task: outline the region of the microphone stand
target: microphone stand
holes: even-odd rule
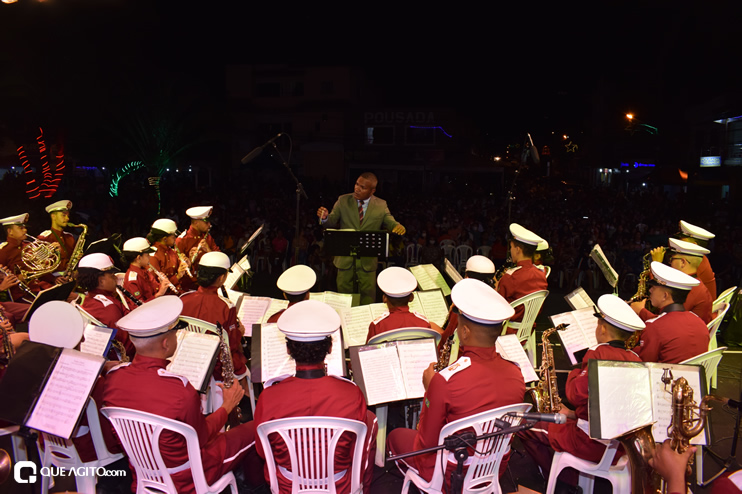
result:
[[[730,454],[726,459],[721,457],[720,455],[709,448],[706,451],[709,455],[724,465],[720,471],[704,482],[698,482],[697,485],[701,487],[705,487],[709,485],[720,477],[726,472],[734,467],[739,468],[739,465],[736,456],[736,451],[739,437],[741,418],[742,420],[742,409],[738,401],[738,405],[729,405],[730,407],[735,406],[737,409],[731,448]],[[740,402],[742,402],[742,391],[740,394]]]
[[[296,217],[294,243],[294,263],[298,264],[299,242],[298,242],[300,235],[300,205],[301,195],[308,201],[308,197],[301,183],[294,174],[276,145],[274,141],[270,143],[278,155],[283,165],[293,179],[296,185]],[[291,140],[289,134],[285,134]]]
[[[506,421],[499,419],[493,420],[498,430],[480,435],[470,432],[466,432],[459,434],[454,434],[446,437],[442,445],[402,454],[388,457],[388,460],[395,460],[435,452],[439,450],[444,449],[453,453],[457,463],[456,469],[451,475],[451,494],[459,494],[462,492],[464,479],[463,468],[464,464],[469,457],[468,448],[473,448],[478,441],[501,435],[513,434],[519,431],[532,428],[536,423],[536,421],[528,421],[516,426],[512,426]]]

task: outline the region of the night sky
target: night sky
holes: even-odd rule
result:
[[[381,90],[388,107],[452,107],[471,118],[487,133],[580,129],[591,111],[596,87],[609,94],[618,117],[629,110],[667,128],[682,119],[688,105],[710,99],[720,92],[740,87],[739,26],[741,9],[732,3],[694,9],[613,7],[607,4],[588,10],[569,7],[541,12],[535,8],[516,10],[465,4],[419,4],[415,11],[398,5],[348,4],[338,9],[314,5],[301,11],[276,3],[255,7],[252,2],[188,2],[113,0],[70,1],[66,0],[19,0],[15,5],[0,4],[0,92],[0,131],[12,137],[43,124],[64,128],[71,142],[85,142],[90,153],[96,154],[97,129],[112,127],[135,108],[175,99],[183,112],[209,113],[224,104],[224,66],[236,63],[351,64],[366,68],[370,78]]]

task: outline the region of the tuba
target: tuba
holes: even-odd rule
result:
[[[86,224],[79,224],[77,225],[68,223],[66,226],[76,228],[82,228],[82,231],[78,238],[63,275],[64,278],[69,279],[76,268],[78,263],[83,255],[83,251],[88,228]]]
[[[57,242],[53,243],[39,240],[31,235],[26,236],[33,240],[23,245],[21,254],[23,263],[30,269],[27,270],[20,268],[20,277],[26,282],[33,280],[56,270],[61,261],[61,247]]]
[[[561,324],[553,328],[547,329],[542,336],[542,363],[539,372],[540,380],[534,388],[529,388],[527,391],[539,413],[559,413],[561,406],[561,400],[558,393],[557,379],[554,360],[552,345],[549,341],[549,337],[557,331],[566,329],[569,324]]]

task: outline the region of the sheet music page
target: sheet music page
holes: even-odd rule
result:
[[[693,398],[697,406],[703,398],[701,392],[700,373],[696,367],[680,368],[674,365],[655,363],[649,368],[652,390],[653,412],[655,423],[651,431],[656,442],[663,442],[667,438],[667,429],[672,419],[672,406],[671,383],[666,386],[661,381],[665,366],[671,368],[673,381],[684,376],[693,390]],[[702,432],[689,441],[694,445],[706,445],[705,434]]]
[[[46,384],[26,425],[31,428],[40,430],[64,438],[70,438],[102,367],[105,358],[101,356],[95,356],[64,348]]]
[[[422,265],[423,268],[428,274],[434,282],[437,288],[441,288],[444,296],[447,296],[451,294],[450,288],[440,272],[433,264]]]
[[[597,265],[604,275],[609,284],[613,287],[616,287],[618,280],[618,275],[614,268],[610,264],[602,250],[599,244],[596,244],[591,251],[590,256]]]
[[[107,352],[108,347],[115,330],[110,328],[97,326],[89,323],[85,326],[84,335],[84,340],[80,346],[80,351],[87,354],[101,356],[105,357]]]
[[[613,438],[638,427],[653,422],[652,401],[648,369],[641,363],[621,363],[600,362],[598,379],[599,385],[601,438],[606,439]]]
[[[345,308],[341,314],[342,327],[346,348],[350,346],[359,346],[365,344],[368,333],[369,326],[373,318],[371,309],[369,305]]]
[[[517,335],[512,334],[498,337],[496,341],[496,351],[503,359],[511,361],[518,365],[524,378],[524,382],[527,383],[540,380],[518,338]]]
[[[418,299],[424,310],[423,314],[431,321],[442,327],[445,323],[448,316],[448,308],[444,296],[440,290],[434,290],[432,291],[420,291],[414,292],[415,296],[415,299]]]
[[[409,269],[413,274],[418,282],[419,285],[422,290],[429,290],[433,289],[438,288],[435,282],[428,273],[425,269],[423,265],[419,265],[415,266],[411,266]]]
[[[586,308],[590,307],[591,308],[595,306],[595,304],[584,289],[581,286],[565,297],[567,301],[572,307],[574,310]]]
[[[378,345],[369,346],[361,349],[358,354],[361,367],[366,394],[367,405],[403,400],[407,397],[396,345],[397,341]]]
[[[459,272],[451,263],[446,257],[444,260],[445,270],[448,275],[455,284],[462,280],[463,278]]]
[[[345,357],[345,353],[341,339],[341,331],[339,329],[331,335],[332,341],[332,346],[331,353],[326,357],[325,361],[328,375],[344,376],[343,367],[343,361]]]
[[[352,304],[352,294],[343,294],[330,291],[326,291],[324,297],[324,303],[332,307],[340,315],[341,310],[346,308],[350,308]]]
[[[219,346],[220,340],[218,336],[213,334],[206,334],[184,331],[181,339],[179,340],[177,349],[170,363],[167,367],[167,370],[173,373],[187,378],[194,388],[198,390],[201,389],[205,379],[208,379],[208,375],[213,357]]]
[[[562,344],[572,365],[577,363],[574,353],[582,349],[587,348],[587,343],[576,319],[572,312],[564,312],[566,313],[557,314],[550,316],[553,325],[556,326],[560,324],[570,324],[565,330],[557,332],[562,342]]]
[[[375,303],[373,304],[368,304],[367,307],[369,307],[371,311],[372,317],[372,321],[376,319],[388,311],[388,307],[383,303]]]
[[[595,333],[598,323],[598,318],[595,316],[594,307],[587,308],[581,309],[572,312],[587,342],[587,348],[593,348],[598,345]]]
[[[238,317],[244,326],[246,330],[245,336],[252,336],[252,325],[255,324],[261,323],[271,304],[271,299],[268,297],[259,297],[245,296],[242,301]]]
[[[309,297],[310,300],[316,300],[322,302],[326,301],[325,300],[325,296],[326,292],[310,292]]]
[[[244,273],[245,272],[241,266],[237,262],[231,266],[232,273],[227,273],[227,277],[224,283],[225,288],[229,291],[232,290]]]
[[[295,361],[287,354],[286,341],[285,336],[278,329],[277,324],[272,323],[261,325],[261,346],[260,350],[261,354],[262,369],[261,380],[265,382],[275,377],[283,375],[295,375]]]
[[[426,339],[410,340],[396,342],[402,374],[404,379],[406,395],[408,399],[421,398],[425,395],[425,390],[422,381],[423,373],[431,363],[437,362],[437,358],[435,342],[431,337]]]
[[[409,302],[408,306],[411,311],[414,311],[420,314],[425,315],[425,309],[421,303],[419,297],[417,296],[419,292],[414,292],[415,296],[412,301]]]
[[[271,298],[269,306],[260,322],[261,324],[265,324],[268,319],[274,314],[282,309],[286,309],[288,306],[288,301],[284,299],[284,300],[275,299]]]

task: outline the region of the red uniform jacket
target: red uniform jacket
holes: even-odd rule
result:
[[[678,363],[708,351],[709,339],[709,330],[700,318],[694,313],[682,310],[681,304],[673,304],[656,318],[646,321],[646,328],[642,333],[640,342],[635,350],[642,360],[647,362]]]
[[[414,443],[415,450],[437,446],[440,431],[444,425],[456,420],[499,407],[524,402],[525,386],[523,376],[518,366],[501,358],[494,348],[462,347],[459,353],[460,357],[455,363],[433,376],[425,395],[418,428]],[[436,453],[413,456],[409,459],[421,475],[428,480],[432,478]],[[497,390],[490,392],[482,392],[482,390]]]
[[[129,312],[121,302],[116,294],[97,289],[88,291],[81,306],[81,308],[109,328],[118,328],[116,322]],[[131,357],[135,352],[135,348],[129,339],[127,330],[117,329],[115,339],[121,342],[124,346],[128,356]]]
[[[572,370],[568,377],[566,387],[566,397],[575,407],[575,412],[578,418],[587,421],[588,417],[588,361],[592,359],[637,362],[642,361],[633,351],[611,346],[609,343],[599,344],[594,350],[588,350],[583,358],[581,368]],[[548,423],[548,434],[550,445],[555,451],[566,452],[583,459],[594,462],[598,462],[604,453],[606,447],[601,443],[591,439],[578,425],[578,421],[569,420],[566,424]]]
[[[431,328],[430,323],[425,317],[413,311],[410,311],[408,306],[400,307],[389,307],[389,310],[378,318],[370,323],[366,341],[367,342],[375,336],[395,329],[410,327],[416,327]]]
[[[186,378],[169,373],[165,369],[169,362],[164,359],[151,358],[137,355],[131,364],[124,364],[111,370],[105,380],[102,405],[129,408],[155,414],[180,421],[193,427],[198,437],[205,476],[208,483],[214,483],[222,474],[222,466],[227,456],[228,447],[227,442],[233,436],[219,432],[227,420],[226,410],[221,407],[208,416],[204,416],[201,410],[201,401],[198,394]],[[160,438],[160,450],[166,465],[170,468],[180,467],[187,463],[188,457],[185,440],[179,434],[163,432]],[[195,492],[189,468],[185,468],[182,472],[172,474],[177,493]]]
[[[531,259],[518,262],[516,267],[508,270],[503,275],[498,284],[497,291],[501,295],[510,303],[524,296],[538,291],[548,289],[548,284],[544,272],[533,265]],[[524,307],[521,305],[515,308],[515,314],[510,320],[516,322],[521,321],[524,313]],[[510,329],[507,334],[514,334],[518,331],[514,329]]]
[[[0,265],[4,266],[7,271],[12,274],[17,274],[20,269],[29,270],[22,259],[22,249],[23,243],[15,239],[8,238],[6,243],[0,250]],[[38,279],[26,283],[33,293],[37,293],[42,290],[52,286],[49,282]],[[17,285],[10,288],[10,296],[14,302],[22,302],[26,294]],[[31,299],[26,301],[30,303]]]
[[[133,296],[144,303],[154,298],[159,289],[160,283],[156,275],[150,271],[131,264],[124,277],[123,288],[133,295]]]
[[[191,258],[190,251],[199,244],[202,239],[206,238],[207,243],[211,251],[220,251],[211,235],[207,234],[203,235],[190,226],[188,230],[176,238],[176,245],[179,251],[183,254],[190,260]],[[197,286],[195,278],[190,278],[186,275],[180,280],[184,290],[196,289]],[[200,259],[206,252],[205,250],[200,250],[191,268],[192,273],[195,275]]]
[[[177,275],[178,267],[180,262],[176,252],[173,249],[158,243],[155,252],[150,255],[150,263],[156,270],[165,274],[173,285],[180,289],[180,280]],[[167,294],[173,294],[172,290],[168,290]]]
[[[61,261],[56,271],[64,271],[67,267],[70,258],[76,244],[76,239],[72,234],[64,231],[51,229],[43,232],[37,237],[40,240],[60,244]]]
[[[691,289],[683,305],[686,311],[693,312],[707,325],[712,319],[712,312],[713,300],[704,284],[702,283]],[[642,309],[639,314],[640,318],[645,322],[658,316],[647,309]]]
[[[256,406],[254,421],[256,428],[261,424],[274,419],[303,416],[328,416],[345,418],[366,422],[366,405],[364,395],[354,383],[331,375],[312,379],[304,379],[297,377],[290,377],[264,389]],[[346,474],[336,482],[337,493],[350,492],[350,471],[354,441],[349,433],[347,438],[342,437],[336,449],[335,470],[336,474],[346,469]],[[282,440],[271,441],[271,448],[277,464],[287,470],[290,466],[289,454]],[[281,493],[291,493],[291,483],[278,471],[278,479]],[[264,446],[256,434],[256,452],[265,459]],[[297,366],[297,371],[319,369],[324,368],[320,365],[314,366]],[[268,479],[268,471],[266,466],[264,476]]]
[[[715,274],[713,270],[710,265],[708,258],[704,255],[702,261],[697,270],[697,277],[707,288],[712,299],[716,299],[717,295],[717,290],[716,285]]]
[[[235,376],[244,376],[247,370],[246,364],[247,360],[242,349],[241,340],[242,336],[239,330],[236,308],[230,300],[221,296],[216,287],[199,287],[197,291],[188,292],[182,295],[183,308],[182,315],[197,318],[213,324],[219,322],[228,334]],[[215,380],[222,382],[221,363],[218,359],[213,374]]]

